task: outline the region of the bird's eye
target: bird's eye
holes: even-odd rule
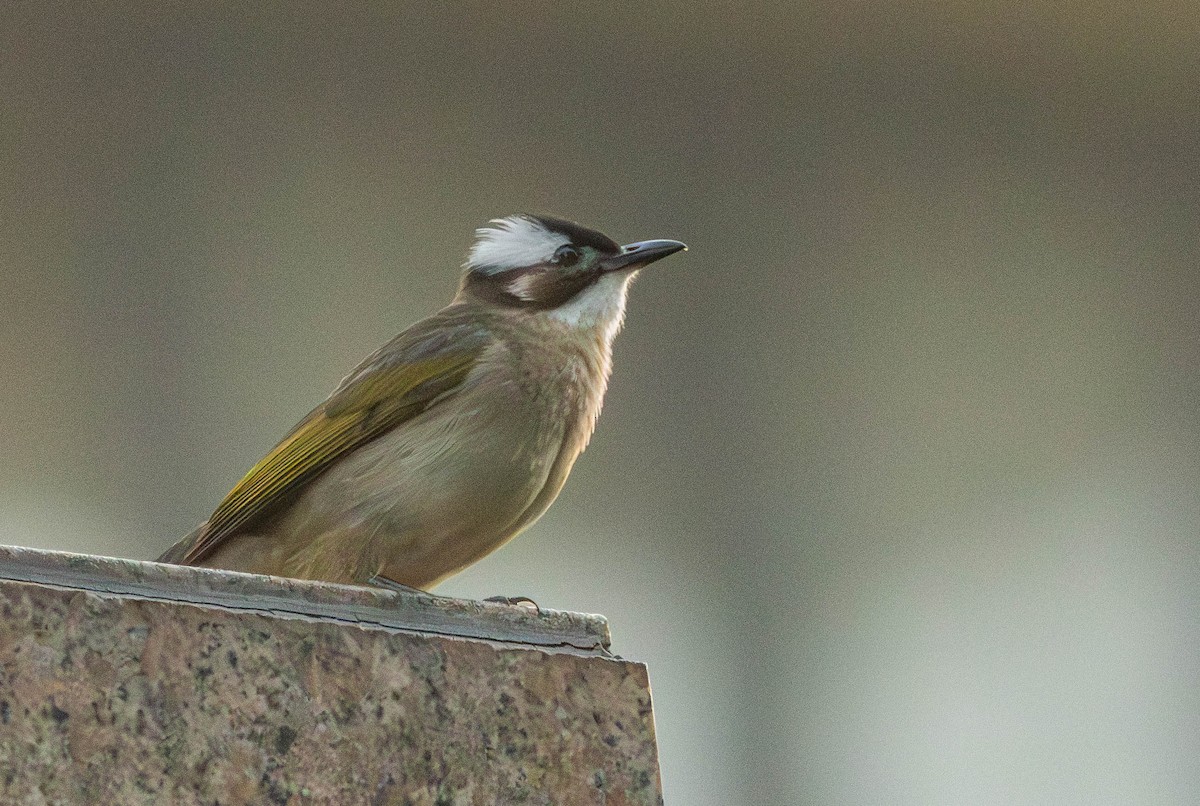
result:
[[[568,244],[560,247],[555,251],[553,258],[553,262],[563,267],[570,267],[579,262],[581,256],[579,250],[575,247]]]

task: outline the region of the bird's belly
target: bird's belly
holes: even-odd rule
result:
[[[564,445],[564,420],[517,398],[506,405],[457,405],[440,412],[436,408],[353,452],[315,480],[281,520],[280,528],[301,539],[288,571],[297,576],[325,578],[323,567],[335,556],[343,565],[349,556],[359,557],[354,581],[363,582],[376,573],[412,587],[427,588],[500,546],[541,512],[527,512],[541,493]]]

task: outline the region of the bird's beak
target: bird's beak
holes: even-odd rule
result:
[[[686,244],[675,240],[661,239],[633,243],[623,246],[620,253],[604,260],[600,264],[602,270],[606,272],[641,268],[648,264],[687,248]]]

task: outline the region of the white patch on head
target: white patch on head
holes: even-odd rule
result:
[[[558,307],[546,312],[546,316],[576,331],[597,330],[605,343],[611,343],[623,324],[628,288],[636,272],[619,271],[605,274],[569,301]]]
[[[568,236],[548,229],[538,220],[524,215],[515,215],[490,221],[488,226],[476,230],[476,240],[468,254],[467,268],[492,274],[509,269],[531,266],[548,261],[559,247],[570,242]]]

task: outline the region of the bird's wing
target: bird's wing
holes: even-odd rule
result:
[[[469,321],[463,312],[450,308],[406,330],[359,365],[320,406],[311,412],[228,493],[204,526],[188,538],[185,552],[177,545],[163,557],[179,564],[193,564],[205,559],[218,545],[285,503],[306,484],[352,450],[411,419],[452,392],[462,383],[491,339],[486,329]]]

